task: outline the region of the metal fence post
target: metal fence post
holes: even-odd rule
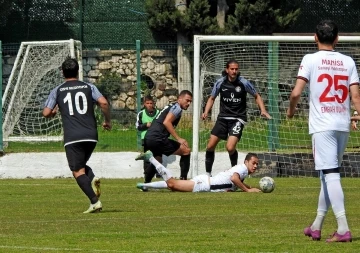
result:
[[[137,113],[139,113],[141,108],[141,76],[140,69],[141,71],[140,53],[140,40],[136,40],[136,69],[137,91]],[[140,151],[141,148],[141,134],[138,130],[137,135],[137,146]]]
[[[0,92],[0,156],[2,155],[3,151],[3,140],[2,123],[2,89],[3,85],[2,78],[2,44],[0,40],[0,85],[1,83]]]

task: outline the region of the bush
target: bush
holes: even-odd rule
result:
[[[103,76],[97,81],[96,85],[99,90],[104,96],[107,100],[110,100],[112,96],[118,96],[121,90],[121,77],[115,73],[113,72],[108,71],[103,74]]]

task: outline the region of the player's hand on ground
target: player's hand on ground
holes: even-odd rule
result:
[[[272,118],[267,111],[262,111],[261,114],[261,116],[267,118],[268,119],[272,119]]]
[[[247,191],[250,192],[261,192],[261,190],[257,188],[251,188]]]
[[[102,125],[105,130],[111,130],[112,126],[111,127],[111,122],[104,122]]]

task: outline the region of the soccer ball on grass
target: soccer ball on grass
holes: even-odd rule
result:
[[[275,184],[274,180],[270,177],[264,177],[262,178],[261,178],[259,182],[259,186],[262,192],[267,193],[271,193],[275,188]]]

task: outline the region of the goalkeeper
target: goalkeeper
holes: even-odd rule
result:
[[[244,183],[245,178],[256,171],[259,163],[259,160],[256,154],[252,153],[248,153],[245,158],[244,164],[238,165],[219,173],[213,177],[209,177],[208,175],[199,175],[190,180],[178,180],[172,177],[172,173],[155,159],[151,151],[147,151],[146,153],[141,153],[135,160],[141,160],[150,161],[155,167],[158,173],[162,176],[165,181],[160,181],[149,183],[138,183],[136,188],[148,190],[148,188],[159,189],[164,189],[168,188],[173,191],[186,192],[234,192],[239,188],[245,192],[261,192],[259,188],[254,188]]]
[[[220,94],[220,112],[211,133],[206,149],[205,162],[206,173],[211,177],[212,168],[215,158],[215,149],[220,140],[227,140],[226,146],[232,166],[236,165],[238,161],[238,153],[236,149],[236,145],[241,138],[243,129],[247,121],[247,92],[254,97],[255,101],[259,107],[261,116],[271,120],[271,115],[266,111],[264,103],[260,95],[251,83],[239,74],[239,64],[236,60],[232,59],[226,63],[226,67],[222,74],[222,77],[216,81],[210,96],[207,101],[202,117],[203,120],[207,119],[208,114],[212,107],[217,96]]]

